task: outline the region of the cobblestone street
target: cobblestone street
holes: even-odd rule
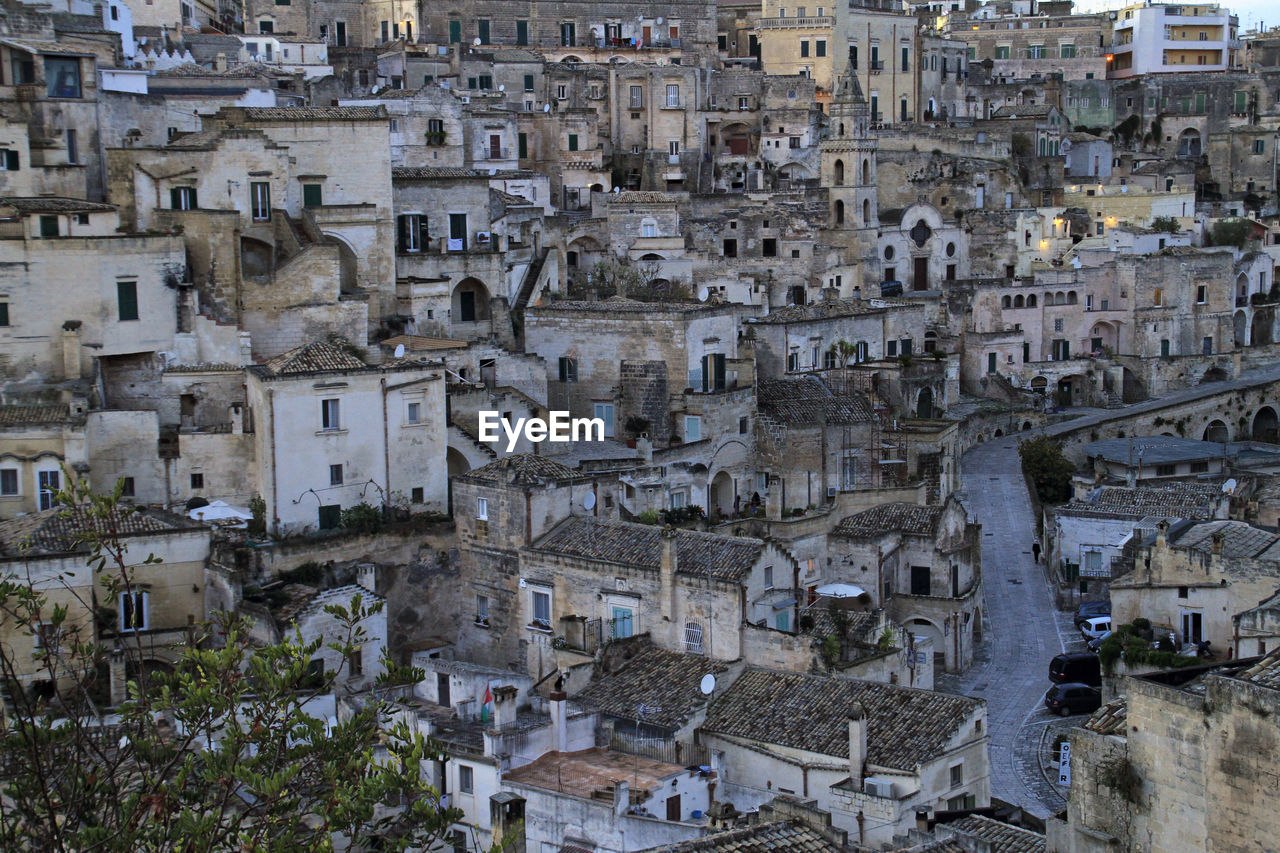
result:
[[[963,459],[964,501],[975,521],[982,524],[983,560],[985,595],[984,640],[969,671],[960,675],[941,674],[937,679],[938,689],[983,698],[988,701],[992,795],[1043,817],[1063,807],[1063,791],[1044,775],[1041,758],[1042,741],[1057,719],[1044,708],[1041,700],[1050,683],[1047,674],[1050,658],[1077,643],[1069,614],[1055,611],[1042,569],[1032,560],[1033,513],[1021,473],[1015,437],[1007,437],[971,449]]]

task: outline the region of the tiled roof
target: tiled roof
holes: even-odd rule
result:
[[[1235,674],[1236,678],[1254,683],[1273,690],[1280,690],[1280,648],[1276,648],[1247,669]]]
[[[362,606],[385,602],[383,597],[367,589],[356,584],[348,584],[343,586],[328,589],[311,596],[294,612],[289,615],[289,621],[300,618],[312,612],[320,610],[325,606],[331,604],[339,604],[347,607],[355,595],[359,594],[362,598]]]
[[[496,198],[504,207],[526,207],[535,206],[535,203],[521,196],[516,195],[497,189],[491,188],[490,193],[492,198]]]
[[[1103,705],[1089,717],[1082,728],[1101,734],[1124,736],[1127,730],[1127,699],[1122,696]]]
[[[392,179],[415,179],[424,180],[489,177],[488,175],[473,169],[458,167],[396,167],[392,169]]]
[[[595,311],[608,314],[629,313],[689,313],[717,307],[709,303],[666,301],[645,302],[615,295],[607,299],[597,301],[575,300],[556,300],[531,308],[535,313],[561,311]]]
[[[463,475],[468,480],[485,482],[536,485],[573,479],[580,479],[584,476],[561,463],[542,455],[524,454],[512,454],[470,471]]]
[[[760,379],[757,384],[757,400],[762,412],[784,423],[793,425],[848,424],[871,421],[873,415],[866,397],[860,393],[836,395],[819,377],[808,376],[796,379]]]
[[[644,569],[659,570],[662,530],[659,526],[618,522],[608,523],[576,517],[565,520],[532,546],[535,550],[569,556],[618,563]],[[677,530],[677,572],[705,577],[709,574],[720,580],[739,581],[746,575],[762,553],[765,544],[761,540],[682,530]]]
[[[825,838],[818,831],[799,820],[765,823],[713,834],[704,837],[647,849],[641,853],[774,853],[779,850],[791,853],[841,853],[841,846]]]
[[[54,41],[20,40],[9,38],[0,38],[0,43],[29,53],[86,56],[92,56],[93,52],[75,46]]]
[[[21,213],[85,212],[98,211],[111,211],[116,209],[114,205],[87,201],[79,199],[59,197],[0,197],[0,204],[11,206]]]
[[[767,315],[752,319],[750,323],[766,325],[885,313],[883,307],[864,300],[854,300],[823,300],[804,305],[789,305],[772,310]]]
[[[403,334],[389,338],[381,342],[382,348],[394,350],[399,345],[404,345],[407,352],[423,352],[454,349],[464,349],[469,345],[467,341],[416,335]]]
[[[103,518],[92,517],[81,508],[57,507],[16,518],[0,521],[0,552],[8,556],[19,556],[25,554],[55,554],[81,550],[79,538],[93,530],[123,536],[159,534],[183,530],[202,530],[204,526],[183,517],[159,510],[137,510],[127,507],[117,508],[110,516]]]
[[[223,134],[220,129],[205,130],[179,135],[167,144],[166,148],[176,150],[186,150],[207,149],[215,146]]]
[[[713,701],[702,729],[706,731],[844,759],[849,759],[849,714],[860,704],[866,712],[868,764],[911,772],[925,763],[941,756],[966,721],[985,706],[982,700],[874,682],[755,669],[743,674],[721,697]]]
[[[1156,517],[1186,519],[1208,519],[1213,517],[1215,506],[1222,494],[1220,483],[1198,482],[1170,482],[1137,487],[1104,487],[1092,492],[1084,501],[1073,501],[1057,512],[1067,515],[1079,513],[1135,518]]]
[[[246,120],[257,122],[290,121],[365,121],[389,118],[385,108],[380,106],[370,107],[349,106],[345,107],[250,107],[242,109]]]
[[[333,371],[358,370],[368,367],[363,361],[354,355],[325,341],[316,341],[302,345],[270,359],[258,368],[262,372],[275,376]]]
[[[957,831],[966,837],[988,842],[990,853],[1043,853],[1046,849],[1046,837],[1042,834],[996,820],[992,818],[976,814],[967,816],[945,825],[950,828]]]
[[[568,753],[548,752],[533,762],[504,773],[504,782],[526,785],[588,799],[614,790],[615,780],[624,779],[631,783],[632,791],[651,791],[670,776],[687,773],[686,768],[644,757],[598,748]]]
[[[895,502],[876,506],[843,519],[832,533],[837,536],[860,537],[873,536],[892,531],[932,537],[943,511],[940,506],[924,506],[902,502]]]
[[[1228,520],[1217,520],[1196,523],[1186,526],[1175,537],[1171,536],[1171,544],[1194,549],[1207,553],[1211,552],[1214,532],[1221,532],[1224,536],[1222,554],[1226,559],[1258,557],[1280,542],[1280,535],[1251,525],[1245,522]]]
[[[1225,458],[1229,459],[1258,454],[1274,456],[1280,453],[1280,448],[1255,442],[1213,442],[1169,436],[1135,436],[1131,438],[1102,440],[1085,445],[1083,451],[1086,458],[1101,457],[1107,461],[1124,464],[1128,466],[1150,468],[1159,464],[1170,464]]]
[[[52,405],[23,406],[19,405],[2,405],[0,409],[0,426],[17,426],[47,424],[61,424],[69,421],[69,412],[66,406]]]
[[[610,203],[619,205],[632,204],[674,204],[677,200],[676,196],[667,193],[652,191],[625,191],[613,195]]]
[[[1000,107],[992,114],[992,118],[1002,119],[1006,118],[1013,119],[1022,118],[1043,117],[1049,115],[1052,105],[1042,104],[1023,104],[1021,105],[1008,105]]]
[[[573,698],[582,707],[600,711],[607,715],[632,720],[640,720],[656,726],[675,729],[685,724],[695,711],[706,705],[706,698],[700,691],[700,681],[706,674],[724,672],[726,665],[708,660],[705,656],[666,651],[649,644],[616,671],[595,680]]]

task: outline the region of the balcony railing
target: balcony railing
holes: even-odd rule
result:
[[[790,18],[778,17],[760,18],[757,25],[762,28],[775,29],[825,28],[834,26],[834,18],[830,16],[814,16],[812,17],[796,17]]]
[[[482,158],[490,160],[503,160],[512,158],[511,148],[507,147],[497,148],[490,148],[486,147],[482,153]]]
[[[885,64],[883,60],[877,60],[869,62],[869,68],[872,73],[878,73],[884,70]]]

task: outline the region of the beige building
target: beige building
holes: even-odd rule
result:
[[[1141,616],[1153,624],[1174,629],[1180,646],[1207,641],[1219,652],[1233,648],[1235,632],[1232,617],[1274,594],[1280,586],[1280,536],[1240,521],[1214,520],[1180,524],[1172,529],[1166,521],[1159,522],[1153,543],[1145,542],[1135,559],[1133,571],[1111,581],[1112,616],[1116,624],[1126,624]]]

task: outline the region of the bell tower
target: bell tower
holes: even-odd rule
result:
[[[877,172],[876,160],[877,140],[871,135],[870,109],[855,75],[847,73],[840,76],[830,105],[830,136],[821,143],[822,171],[822,184],[828,191],[828,228],[834,230],[878,229]]]

